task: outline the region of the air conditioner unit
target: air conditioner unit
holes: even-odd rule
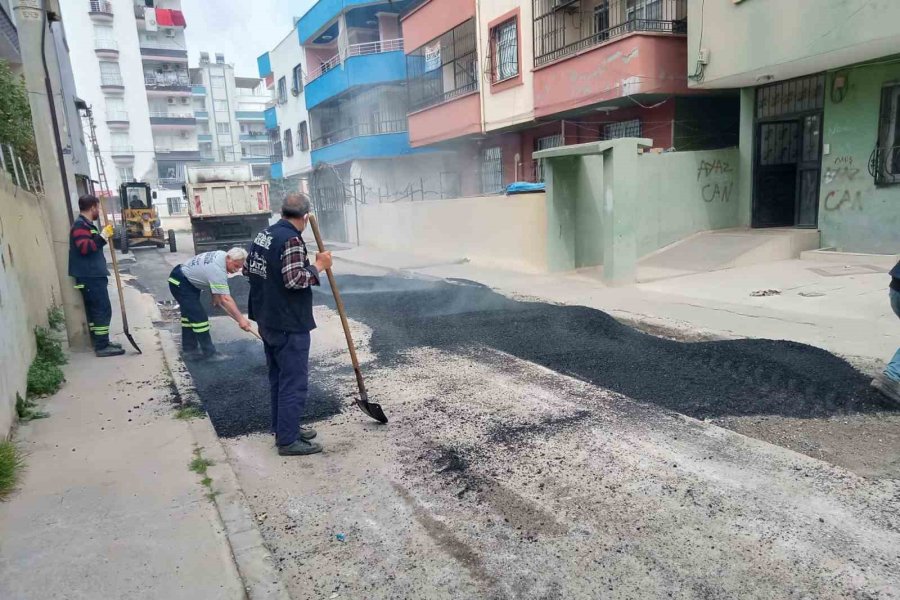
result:
[[[176,31],[173,29],[166,29],[165,32],[165,36],[168,38],[175,38],[176,36]]]
[[[169,105],[173,105],[176,104],[176,98],[172,97],[168,97],[167,100],[167,101]]]
[[[162,65],[162,70],[165,72],[171,71],[172,69],[172,65],[168,63],[166,63]]]
[[[568,12],[578,9],[580,4],[579,0],[552,0],[551,7],[554,11],[563,10]]]
[[[184,96],[181,100],[181,103],[185,105],[186,105],[190,104],[190,100],[192,99],[185,97]]]
[[[190,134],[186,131],[182,131],[181,133],[180,131],[180,137],[183,139],[188,139],[189,135]]]

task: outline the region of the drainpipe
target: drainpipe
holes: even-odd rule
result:
[[[484,51],[483,38],[481,30],[481,0],[475,0],[476,16],[476,51],[479,62],[477,70],[478,75],[480,118],[480,127],[482,134],[486,134],[485,109],[485,92],[483,80],[485,75],[481,68],[481,61],[487,57]]]

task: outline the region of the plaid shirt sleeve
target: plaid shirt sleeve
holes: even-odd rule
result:
[[[319,274],[317,269],[309,263],[306,248],[299,237],[294,237],[289,240],[285,246],[282,258],[282,271],[283,281],[286,289],[302,289],[319,284]]]

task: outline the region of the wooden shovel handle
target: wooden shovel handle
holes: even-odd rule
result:
[[[336,307],[339,314],[350,354],[361,396],[365,402],[367,395],[361,372],[344,305],[331,269],[329,267],[326,272],[335,301]],[[319,251],[326,252],[317,221],[316,216],[310,212],[309,220]]]

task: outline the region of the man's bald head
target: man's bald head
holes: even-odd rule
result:
[[[311,203],[309,197],[305,194],[301,192],[296,192],[288,195],[284,200],[281,211],[282,217],[290,219],[302,219],[311,212]]]

